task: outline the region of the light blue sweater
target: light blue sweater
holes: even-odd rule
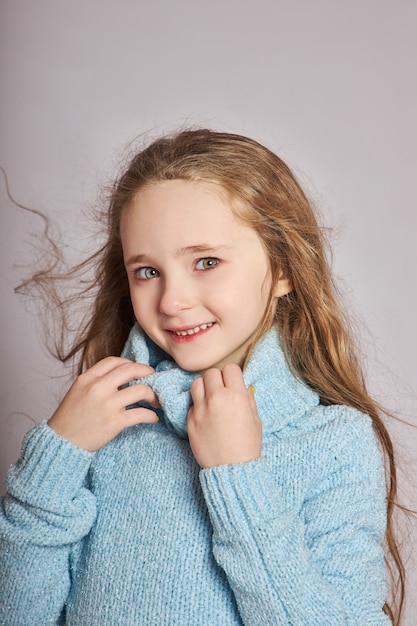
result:
[[[369,418],[349,407],[320,405],[317,395],[289,372],[274,329],[265,335],[254,351],[245,372],[245,382],[256,386],[255,398],[263,424],[263,457],[252,462],[200,470],[193,457],[186,435],[186,416],[190,401],[189,387],[194,376],[181,370],[134,328],[123,354],[156,367],[157,372],[144,380],[157,391],[164,413],[158,424],[130,427],[97,453],[85,452],[59,437],[43,422],[27,433],[21,458],[10,470],[7,483],[8,491],[0,515],[1,557],[0,596],[0,624],[10,626],[43,626],[56,624],[65,609],[67,626],[173,626],[292,625],[296,626],[379,625],[390,623],[382,611],[385,595],[385,572],[382,546],[386,520],[384,475],[381,457]]]

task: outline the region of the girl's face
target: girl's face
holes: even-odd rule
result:
[[[228,363],[242,364],[249,346],[262,320],[271,288],[268,259],[257,233],[237,219],[229,203],[216,188],[208,183],[174,180],[157,183],[142,190],[124,211],[121,220],[121,235],[125,264],[129,279],[131,298],[136,319],[145,333],[185,370],[202,372],[211,367],[221,368]],[[284,279],[274,288],[274,295],[278,297],[290,291]]]

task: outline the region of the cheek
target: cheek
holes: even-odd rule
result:
[[[258,306],[263,312],[269,299],[271,291],[271,281],[268,270],[254,272],[254,273],[248,277],[247,284],[247,298],[251,297],[254,306]]]
[[[231,289],[229,284],[224,288],[216,291],[211,301],[213,310],[217,310],[220,315],[230,315],[237,319],[246,320],[251,323],[258,321],[264,314],[268,301],[270,292],[267,284],[263,284],[264,277],[259,275],[253,276],[245,276],[240,279],[236,279]]]
[[[150,304],[149,297],[145,297],[143,293],[139,293],[137,290],[133,289],[130,294],[133,310],[136,318],[138,322],[142,325],[142,319],[146,324],[146,320],[151,317],[149,310],[150,308]]]

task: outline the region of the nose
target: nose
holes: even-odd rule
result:
[[[161,291],[159,305],[159,309],[162,314],[172,317],[177,315],[180,311],[192,308],[195,298],[192,287],[189,282],[182,275],[161,281]]]

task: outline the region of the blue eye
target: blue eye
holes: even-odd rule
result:
[[[135,272],[136,276],[140,279],[144,280],[148,280],[153,278],[159,276],[159,272],[155,269],[151,267],[142,267],[135,270]]]
[[[196,269],[201,270],[209,270],[213,268],[219,263],[219,259],[214,258],[210,257],[206,257],[208,258],[203,258],[199,260],[196,264]]]

